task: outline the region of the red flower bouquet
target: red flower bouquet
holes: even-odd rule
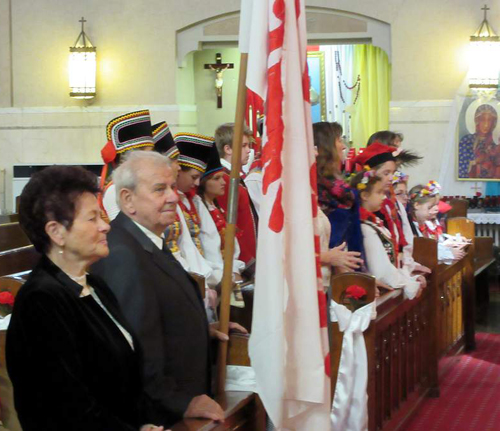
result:
[[[4,291],[0,292],[0,316],[4,317],[7,315],[12,313],[12,310],[14,305],[14,301],[15,299],[11,292],[7,291]]]
[[[365,305],[366,305],[366,301],[367,293],[365,289],[357,285],[351,285],[345,290],[343,295],[345,301],[343,302],[348,302],[353,310],[354,311],[360,308]]]

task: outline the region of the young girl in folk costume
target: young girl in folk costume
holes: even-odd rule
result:
[[[409,200],[408,191],[408,182],[409,176],[400,171],[395,171],[392,181],[392,185],[395,197],[400,204],[407,210]]]
[[[464,256],[464,252],[460,248],[450,247],[443,244],[443,230],[437,219],[440,188],[438,183],[434,181],[430,181],[427,185],[417,185],[410,190],[410,214],[412,222],[412,228],[415,236],[430,238],[438,241],[438,260],[442,261],[460,259]]]
[[[180,222],[180,235],[176,233],[179,252],[174,254],[188,272],[193,272],[204,277],[209,287],[215,287],[220,281],[213,273],[210,263],[204,258],[204,254],[200,239],[201,223],[199,214],[193,200],[202,175],[206,169],[211,150],[214,144],[213,138],[201,135],[186,133],[175,134],[174,141],[179,152],[178,163],[180,167],[177,178],[177,190],[179,197],[177,212]],[[168,245],[172,246],[174,244],[169,240]],[[169,239],[173,234],[169,233]]]
[[[384,225],[390,232],[394,247],[397,260],[412,270],[417,269],[425,272],[429,272],[429,270],[415,262],[412,257],[413,237],[405,208],[397,200],[394,195],[392,187],[392,180],[398,166],[415,163],[420,158],[410,152],[390,146],[384,145],[378,142],[374,142],[355,158],[354,162],[362,166],[367,166],[375,171],[376,175],[381,178],[384,191],[386,196],[381,207],[377,212],[377,216],[383,221]]]
[[[199,235],[205,258],[211,266],[213,271],[213,276],[221,281],[222,279],[224,263],[223,259],[224,245],[224,238],[226,226],[226,219],[224,211],[217,203],[217,198],[224,195],[225,191],[225,181],[222,166],[217,148],[213,145],[207,165],[206,172],[202,174],[200,184],[197,190],[197,194],[193,199],[195,205],[201,221]],[[233,276],[234,280],[241,280],[241,273],[245,267],[245,263],[238,259],[240,252],[240,248],[237,238],[235,238],[235,247],[233,265]]]
[[[325,287],[329,287],[332,267],[336,267],[338,272],[359,270],[362,263],[360,257],[362,250],[362,238],[359,220],[359,208],[353,192],[341,177],[341,166],[342,156],[346,148],[342,138],[342,127],[337,123],[320,122],[313,124],[313,130],[317,161],[318,189],[318,198],[320,209],[318,213],[321,255],[320,259],[322,266],[323,283]]]
[[[106,128],[107,137],[108,141],[101,151],[102,158],[104,162],[104,166],[101,175],[100,187],[102,191],[98,198],[99,204],[103,212],[103,216],[107,221],[111,221],[117,216],[120,211],[116,199],[116,191],[113,183],[110,178],[113,169],[119,165],[126,152],[133,150],[153,150],[154,144],[151,125],[150,114],[148,110],[143,110],[126,114],[118,117],[110,121]]]
[[[376,277],[379,281],[397,289],[404,289],[405,295],[410,299],[414,299],[420,288],[426,285],[425,277],[418,275],[412,275],[408,267],[402,266],[398,260],[398,256],[391,232],[385,227],[383,221],[376,215],[386,198],[383,178],[377,176],[375,170],[364,170],[356,175],[351,182],[351,186],[359,191],[361,203],[360,213],[366,264],[368,272]]]

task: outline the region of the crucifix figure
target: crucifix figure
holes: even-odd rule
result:
[[[205,64],[204,68],[214,71],[216,73],[215,82],[215,86],[217,97],[217,108],[222,108],[222,98],[223,76],[223,72],[228,69],[234,69],[234,63],[222,63],[222,57],[220,53],[216,53],[216,62],[211,64]]]
[[[473,188],[471,185],[471,190],[475,190],[474,195],[478,196],[477,195],[478,192],[483,190],[483,187],[482,186],[478,186],[478,184],[479,183],[475,182],[475,186]]]

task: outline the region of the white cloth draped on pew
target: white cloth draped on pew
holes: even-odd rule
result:
[[[256,386],[255,373],[252,367],[244,366],[226,365],[226,378],[225,391],[241,391],[256,392]]]
[[[338,322],[340,331],[344,333],[339,370],[331,411],[332,429],[347,431],[364,431],[368,429],[368,410],[367,401],[368,365],[366,347],[363,332],[370,326],[370,321],[376,318],[376,305],[375,301],[364,306],[353,312],[343,305],[339,304],[332,300],[330,307],[330,314],[332,322]]]

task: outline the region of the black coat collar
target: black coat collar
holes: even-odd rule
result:
[[[174,279],[178,279],[187,278],[193,287],[193,289],[181,289],[197,309],[205,313],[203,301],[196,282],[175,258],[166,246],[162,251],[156,246],[134,222],[134,221],[124,214],[120,212],[115,219],[111,222],[111,226],[118,226],[125,230],[143,247],[143,249],[152,255],[152,260],[161,270]]]
[[[49,273],[58,281],[65,286],[78,297],[80,297],[83,287],[70,278],[66,273],[48,258],[48,256],[44,254],[41,258],[39,262],[39,266]],[[88,279],[89,284],[93,286],[95,285],[95,281],[93,276],[89,274]]]

